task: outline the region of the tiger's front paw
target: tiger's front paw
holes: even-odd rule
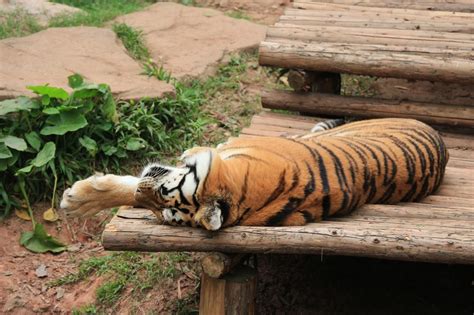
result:
[[[196,223],[201,226],[208,230],[213,231],[219,230],[222,226],[223,220],[222,212],[217,202],[214,202],[214,205],[212,206],[205,207],[198,212],[195,217]]]
[[[83,216],[85,217],[93,215],[104,209],[125,205],[133,205],[134,193],[138,184],[138,179],[131,176],[122,176],[97,174],[86,179],[74,183],[72,187],[68,189],[63,193],[63,197],[60,204],[60,208],[64,210],[67,215],[72,216]]]

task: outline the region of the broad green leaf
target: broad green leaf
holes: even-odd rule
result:
[[[31,171],[33,167],[34,166],[30,164],[30,165],[27,166],[20,169],[16,172],[16,175],[22,174],[26,174],[30,172],[31,172]]]
[[[132,151],[137,151],[137,150],[145,148],[147,143],[146,141],[140,138],[131,138],[127,141],[126,148],[127,150]]]
[[[77,88],[83,85],[84,81],[82,76],[76,73],[77,74],[72,75],[68,77],[68,85],[72,88]]]
[[[0,172],[5,171],[8,167],[9,166],[8,163],[9,159],[0,159]]]
[[[11,157],[12,157],[12,152],[8,149],[4,143],[0,143],[0,159],[7,159]]]
[[[112,94],[108,93],[106,98],[105,100],[105,104],[103,105],[102,110],[105,116],[116,124],[118,121],[118,115],[116,109],[116,104],[113,98]]]
[[[99,129],[105,131],[109,131],[111,130],[113,126],[112,124],[108,122],[105,122],[101,124],[96,126]]]
[[[49,251],[54,253],[58,253],[66,250],[66,246],[58,240],[47,234],[42,224],[36,224],[33,232],[26,232],[22,233],[20,240],[20,244],[24,246],[29,250],[36,253],[44,253]]]
[[[92,155],[90,156],[95,156],[98,150],[97,144],[96,141],[91,138],[87,136],[86,136],[79,138],[79,141],[82,146],[87,149],[87,151]]]
[[[59,114],[60,112],[57,108],[51,107],[47,108],[46,108],[42,110],[42,112],[48,115],[52,115]]]
[[[34,109],[39,108],[38,104],[32,100],[26,97],[19,97],[15,99],[5,100],[0,102],[0,115],[5,115],[12,112],[18,112],[18,111]]]
[[[56,145],[52,142],[47,142],[32,162],[32,164],[36,167],[40,167],[44,165],[54,158],[56,150]]]
[[[42,141],[40,137],[37,132],[33,131],[25,135],[26,140],[31,147],[33,147],[37,152],[40,149]]]
[[[27,149],[27,145],[24,139],[18,137],[12,136],[5,136],[4,138],[0,138],[0,142],[2,142],[8,147],[14,149],[18,151],[24,151]]]
[[[41,86],[27,86],[27,88],[40,95],[47,95],[51,98],[55,98],[59,99],[66,100],[68,99],[69,95],[64,89],[55,87],[52,87],[45,85]]]
[[[46,106],[50,104],[51,100],[50,96],[48,95],[42,95],[41,101],[42,105]]]
[[[114,146],[112,145],[106,144],[102,146],[102,150],[106,156],[111,156],[116,153],[118,149]]]
[[[94,86],[95,87],[88,86],[84,86],[79,88],[74,91],[73,96],[76,99],[84,99],[91,98],[98,95],[101,92]]]
[[[62,112],[58,115],[52,115],[47,119],[47,123],[51,124],[53,126],[46,126],[39,132],[43,135],[63,135],[68,132],[73,131],[79,130],[87,125],[87,121],[84,116],[78,109],[69,111]]]

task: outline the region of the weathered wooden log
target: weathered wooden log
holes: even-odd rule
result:
[[[465,53],[471,51],[474,47],[474,34],[438,32],[415,30],[382,29],[370,28],[354,28],[323,25],[319,26],[303,25],[297,25],[278,23],[276,25],[268,28],[267,32],[266,41],[271,42],[277,39],[284,39],[296,41],[307,41],[330,42],[361,44],[395,45],[407,47],[429,47],[448,50],[454,55],[459,51]]]
[[[264,41],[260,44],[259,61],[261,65],[275,66],[284,68],[301,69],[312,71],[324,71],[338,73],[348,73],[386,77],[394,77],[419,80],[460,82],[466,84],[474,83],[474,65],[472,52],[459,52],[459,56],[450,56],[450,51],[431,47],[411,47],[392,45],[360,44],[323,42],[323,43],[292,41],[275,42]]]
[[[315,114],[364,117],[372,118],[377,117],[389,117],[412,118],[432,124],[436,124],[467,127],[470,128],[474,127],[474,107],[468,106],[461,106],[455,105],[451,106],[436,104],[386,100],[370,98],[356,97],[348,97],[325,94],[309,93],[304,94],[285,91],[264,91],[262,94],[262,106],[266,108],[299,111]]]
[[[342,7],[347,6],[355,7],[356,6],[365,8],[376,7],[376,9],[385,8],[393,8],[396,10],[422,10],[449,11],[452,15],[453,11],[460,12],[474,12],[474,5],[472,0],[404,0],[294,0],[294,7],[298,8],[311,9],[316,7],[313,5],[316,5],[324,3],[325,5],[329,3]]]
[[[215,278],[220,278],[228,273],[239,264],[246,255],[244,254],[236,254],[236,255],[220,253],[216,252],[207,255],[201,259],[201,266],[204,273],[210,277]]]
[[[116,217],[107,225],[103,234],[103,245],[106,250],[168,251],[214,251],[236,253],[265,253],[334,254],[414,261],[474,264],[474,231],[472,227],[473,221],[456,220],[456,225],[464,225],[464,228],[443,225],[444,220],[430,219],[430,225],[419,222],[410,223],[408,217],[403,225],[399,220],[392,222],[390,217],[380,222],[376,220],[365,223],[358,221],[352,222],[326,221],[294,227],[259,227],[237,226],[224,229],[217,232],[210,232],[194,228],[182,228],[160,225],[149,219],[149,211],[137,210],[124,210],[132,213],[136,218],[140,214],[148,219],[126,219]]]
[[[248,267],[243,266],[220,279],[211,277],[203,273],[201,280],[200,307],[199,314],[208,315],[222,314],[223,315],[253,315],[255,312],[256,290],[256,271]]]
[[[309,72],[301,70],[290,70],[288,73],[288,82],[290,86],[294,90],[298,92],[306,92],[311,91],[312,84],[314,81],[314,72]]]

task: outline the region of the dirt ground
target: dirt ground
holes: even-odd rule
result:
[[[49,233],[67,244],[71,244],[68,251],[57,255],[49,254],[33,254],[19,244],[20,234],[31,229],[31,223],[13,216],[0,224],[0,313],[35,314],[45,312],[52,312],[65,313],[80,305],[87,304],[94,301],[95,297],[94,287],[100,283],[100,279],[94,279],[93,283],[85,284],[72,288],[64,293],[62,288],[55,288],[48,286],[49,282],[74,271],[77,267],[76,261],[97,255],[103,255],[103,248],[96,239],[102,228],[101,222],[107,219],[107,215],[101,215],[85,222],[73,221],[68,222],[64,217],[57,223],[48,223],[44,225]],[[47,276],[39,277],[35,271],[43,264],[46,268]],[[35,213],[40,213],[48,208],[48,205],[38,204],[35,208]],[[38,222],[42,222],[41,218],[37,217]]]

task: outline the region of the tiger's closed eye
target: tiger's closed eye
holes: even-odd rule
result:
[[[163,195],[167,195],[168,193],[168,189],[166,187],[162,185],[160,188],[160,193]]]

